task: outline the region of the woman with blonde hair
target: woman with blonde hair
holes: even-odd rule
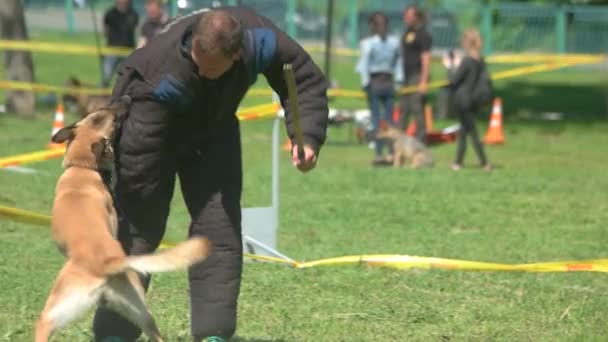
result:
[[[481,52],[483,44],[481,36],[478,30],[474,29],[469,29],[462,34],[461,45],[465,53],[465,55],[457,69],[450,77],[450,86],[454,95],[454,108],[460,122],[461,127],[458,140],[457,153],[456,158],[451,167],[456,171],[462,168],[466,144],[467,135],[471,135],[474,149],[483,168],[489,171],[491,167],[487,160],[473,117],[473,113],[477,111],[489,98],[492,91],[491,83],[483,57]]]

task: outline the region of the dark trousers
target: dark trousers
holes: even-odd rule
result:
[[[117,56],[103,56],[103,70],[101,83],[101,87],[106,88],[110,85],[114,73],[121,64],[125,59],[125,57]]]
[[[426,143],[426,130],[424,116],[424,107],[427,101],[427,94],[421,94],[417,91],[415,92],[406,94],[401,97],[401,109],[400,128],[403,130],[407,129],[410,119],[410,115],[414,115],[416,126],[415,137],[421,142]],[[420,74],[410,76],[406,79],[405,84],[406,87],[412,86],[417,87],[420,82]]]
[[[371,137],[374,137],[375,151],[376,156],[381,156],[382,154],[383,144],[381,140],[375,138],[376,133],[380,127],[381,120],[384,120],[386,124],[391,125],[395,124],[392,117],[394,103],[395,97],[395,93],[392,79],[392,75],[381,74],[377,76],[373,74],[368,89],[368,98],[371,115],[372,127]],[[392,145],[388,144],[389,153],[392,153]]]
[[[174,187],[176,174],[179,178],[184,199],[191,218],[187,236],[205,235],[213,242],[213,252],[207,259],[188,270],[191,312],[191,332],[193,336],[202,338],[212,336],[231,337],[236,329],[237,300],[239,295],[242,269],[241,209],[240,204],[242,188],[242,170],[239,122],[235,120],[222,127],[217,127],[204,133],[205,140],[194,144],[183,145],[175,151],[167,151],[161,170],[161,182],[153,193],[143,196],[139,193],[125,191],[126,187],[118,174],[114,193],[119,216],[119,238],[128,254],[144,254],[156,250],[164,234]],[[94,324],[95,341],[99,341],[108,336],[119,336],[129,341],[135,341],[142,331],[114,312],[101,308],[95,313]],[[149,278],[143,284],[148,285]]]
[[[466,149],[467,141],[467,136],[471,136],[474,149],[482,166],[486,166],[487,161],[483,146],[482,146],[474,120],[470,110],[463,110],[458,110],[458,115],[461,127],[459,133],[457,151],[455,163],[459,164],[463,163],[464,156]]]

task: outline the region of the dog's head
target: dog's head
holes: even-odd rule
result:
[[[65,85],[68,87],[80,87],[82,86],[82,82],[76,77],[75,76],[71,76],[65,81]]]
[[[129,110],[131,103],[131,98],[125,95],[113,101],[106,106],[88,115],[84,118],[71,125],[64,127],[52,136],[51,140],[56,143],[68,142],[64,160],[64,167],[77,166],[95,169],[99,169],[105,167],[114,160],[114,156],[112,147],[115,127],[117,121],[121,119]]]
[[[376,134],[376,138],[378,139],[385,140],[394,140],[398,138],[403,135],[403,132],[402,132],[397,128],[393,126],[389,125],[385,125],[382,127],[380,127]]]

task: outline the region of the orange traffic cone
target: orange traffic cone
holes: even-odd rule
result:
[[[415,136],[416,132],[416,126],[415,121],[411,121],[409,125],[406,130],[406,135],[411,136]]]
[[[488,129],[485,139],[485,144],[504,144],[505,140],[503,133],[502,112],[502,102],[501,98],[495,98],[493,105],[492,112]]]
[[[430,133],[433,129],[433,118],[432,107],[430,104],[426,104],[424,108],[425,123],[426,129],[426,133]]]
[[[398,106],[394,106],[392,114],[392,119],[394,123],[398,123],[400,119],[401,114],[400,109]]]
[[[64,127],[64,114],[63,105],[60,101],[57,106],[56,111],[54,117],[53,125],[51,135],[51,137],[55,135],[60,129]],[[55,143],[51,141],[48,145],[49,148],[62,148],[66,145],[63,143]]]

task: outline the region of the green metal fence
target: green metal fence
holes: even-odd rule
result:
[[[410,3],[419,2],[428,14],[427,29],[432,33],[434,48],[443,49],[457,47],[462,30],[470,27],[478,27],[484,35],[486,54],[508,52],[587,53],[605,53],[608,46],[608,6],[578,6],[540,5],[532,3],[496,2],[490,5],[482,5],[463,0],[432,0],[433,6],[424,7],[427,2],[408,0],[335,0],[335,8],[332,23],[333,41],[336,46],[356,48],[360,39],[368,34],[367,18],[374,11],[381,10],[389,16],[391,32],[399,35],[403,30],[402,11]],[[293,37],[302,41],[323,42],[329,22],[326,17],[327,0],[167,0],[167,11],[172,15],[183,15],[202,7],[211,7],[221,5],[240,5],[250,7],[269,18]],[[90,10],[80,6],[83,0],[24,0],[27,9],[28,25],[33,28],[60,29],[70,32],[92,30]],[[95,6],[100,13],[112,4],[113,0],[94,0]],[[144,0],[133,0],[136,10],[144,15],[143,8]],[[54,11],[60,14],[35,16],[45,11]],[[90,4],[93,0],[85,0]]]

